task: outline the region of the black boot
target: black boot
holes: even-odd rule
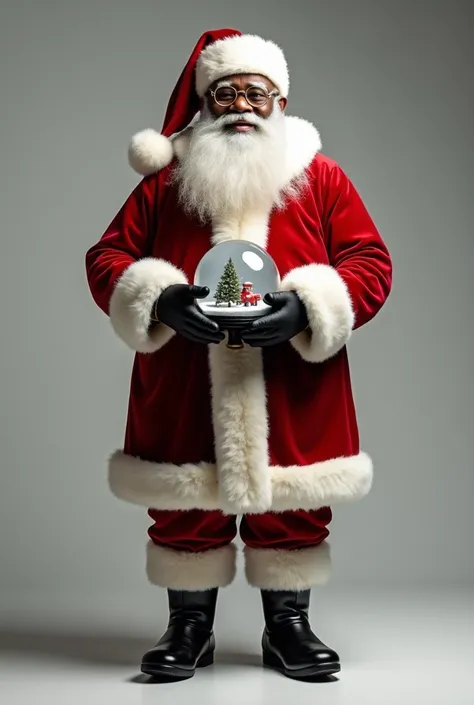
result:
[[[141,667],[141,672],[157,677],[165,677],[173,679],[186,679],[193,676],[197,667],[209,666],[213,663],[215,644],[213,629],[218,590],[211,589],[203,591],[178,591],[168,590],[168,595],[170,616],[167,630],[154,647],[143,656]]]
[[[262,638],[263,658],[264,665],[275,669],[292,678],[306,678],[316,676],[324,676],[336,673],[340,671],[339,655],[321,642],[311,630],[308,614],[310,597],[310,590],[300,591],[273,591],[261,590],[265,622],[265,627]]]

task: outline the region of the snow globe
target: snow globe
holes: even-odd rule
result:
[[[241,334],[250,323],[271,311],[271,307],[263,301],[264,295],[279,290],[280,276],[274,261],[265,250],[251,242],[243,240],[231,240],[216,245],[203,256],[196,270],[194,284],[209,287],[208,297],[195,301],[202,313],[218,323],[220,328],[228,332],[227,348],[235,349],[243,348]]]

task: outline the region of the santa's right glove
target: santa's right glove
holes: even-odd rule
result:
[[[205,298],[209,293],[209,289],[205,287],[183,284],[174,284],[165,289],[155,302],[152,312],[152,323],[163,323],[188,340],[204,344],[217,343],[221,342],[225,336],[220,330],[218,325],[199,310],[195,302],[195,298]]]

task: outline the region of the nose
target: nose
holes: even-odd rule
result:
[[[242,113],[240,112],[254,112],[252,107],[249,103],[248,104],[244,95],[240,94],[234,103],[231,107],[231,111]]]

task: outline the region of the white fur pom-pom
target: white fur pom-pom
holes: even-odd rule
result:
[[[152,129],[146,129],[133,136],[130,142],[128,153],[128,158],[130,166],[138,173],[145,176],[158,172],[169,164],[170,164],[174,156],[172,144],[170,139]]]

